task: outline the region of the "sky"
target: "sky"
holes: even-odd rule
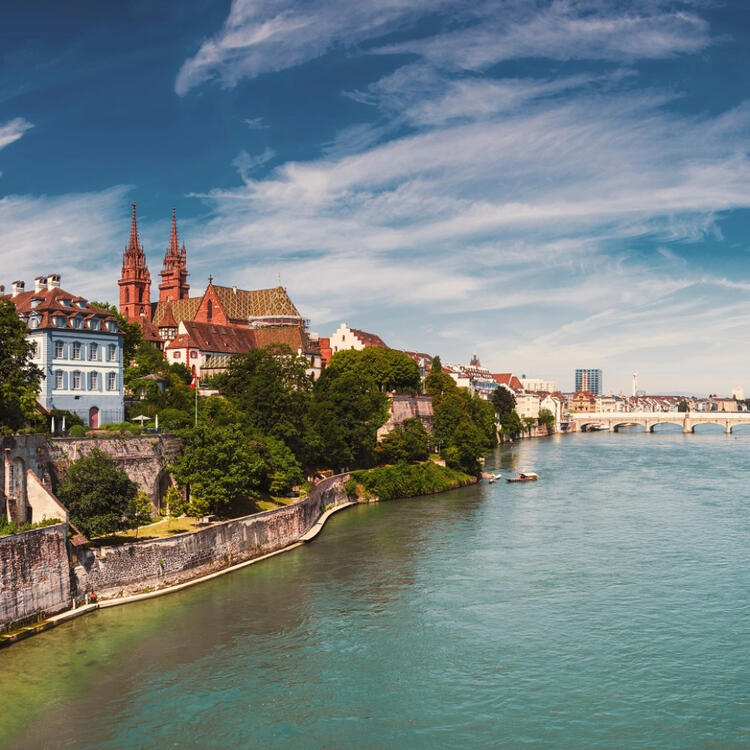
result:
[[[355,3],[350,0],[205,0],[59,3],[29,1],[5,6],[0,31],[0,284],[58,271],[66,289],[91,299],[116,301],[122,254],[129,236],[130,202],[137,201],[140,233],[154,280],[158,277],[174,205],[187,250],[193,293],[203,291],[210,273],[218,283],[252,289],[283,285],[314,331],[327,336],[342,323],[379,334],[389,346],[439,354],[444,362],[467,362],[474,352],[489,369],[556,380],[562,390],[572,389],[575,367],[602,368],[605,392],[630,392],[632,371],[639,372],[639,386],[650,392],[727,393],[736,385],[750,393],[750,3],[742,1],[580,0],[381,0]]]

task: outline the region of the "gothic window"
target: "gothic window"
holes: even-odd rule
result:
[[[142,302],[143,300],[143,289],[139,287],[138,290],[138,302]]]
[[[207,320],[210,321],[212,320],[213,309],[212,300],[209,299],[207,305]]]

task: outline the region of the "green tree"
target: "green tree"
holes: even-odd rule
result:
[[[293,487],[302,483],[304,479],[302,468],[292,452],[282,440],[268,436],[264,441],[266,445],[268,456],[268,471],[269,483],[268,490],[273,495],[284,495],[289,493]]]
[[[532,417],[526,417],[522,419],[524,428],[530,437],[532,429],[535,425],[537,420]]]
[[[134,357],[139,346],[143,339],[141,326],[138,322],[130,321],[120,313],[116,306],[107,302],[91,302],[91,305],[98,307],[108,312],[114,316],[118,324],[119,330],[124,334],[123,341],[123,358],[126,366]]]
[[[498,386],[491,394],[490,400],[494,407],[499,419],[502,420],[505,415],[515,409],[516,403],[515,396],[509,390],[502,386]]]
[[[374,347],[367,347],[362,350],[346,350],[336,353],[329,362],[327,369],[336,373],[353,372],[359,376],[373,381],[382,392],[394,391],[399,392],[418,392],[421,387],[421,379],[417,363],[407,355],[397,350]]]
[[[303,456],[305,452],[304,438],[305,418],[313,383],[306,373],[308,362],[304,356],[294,354],[286,345],[273,345],[233,357],[228,371],[224,393],[244,415],[248,424],[262,433],[283,440],[297,456]]]
[[[382,438],[376,450],[379,463],[396,463],[400,461],[414,462],[427,460],[429,453],[429,436],[421,421],[414,417],[406,420]]]
[[[450,468],[462,470],[467,473],[477,475],[481,470],[479,459],[485,451],[485,442],[480,431],[466,415],[456,426],[451,443],[444,453],[445,462]]]
[[[179,517],[183,515],[187,512],[188,504],[184,496],[172,485],[170,485],[167,490],[163,499],[163,502],[166,506],[168,515],[170,519]]]
[[[89,537],[111,533],[128,527],[127,515],[132,501],[137,491],[137,485],[129,479],[126,473],[115,464],[114,460],[97,449],[93,449],[89,455],[80,458],[71,465],[66,478],[58,489],[57,495],[69,511],[71,523]]]
[[[170,470],[180,485],[189,489],[191,511],[203,516],[208,509],[217,514],[258,491],[263,490],[267,482],[266,465],[260,452],[251,444],[237,425],[215,426],[199,422],[197,426],[184,433],[184,450]]]
[[[308,419],[307,440],[313,452],[311,457],[320,465],[338,468],[346,466],[368,466],[372,464],[378,428],[386,422],[388,417],[388,398],[371,378],[364,377],[351,370],[327,369],[315,383]]]
[[[681,400],[678,405],[678,411],[681,412],[688,412],[689,410],[689,405],[687,401],[685,400]]]
[[[15,305],[11,299],[0,299],[0,431],[13,431],[21,427],[27,419],[32,418],[43,372],[31,362],[33,351],[33,344],[27,340],[27,329],[25,324],[18,316]]]
[[[430,371],[425,378],[424,385],[425,393],[431,396],[434,410],[438,410],[445,398],[458,392],[458,388],[455,381],[451,375],[442,371],[442,367],[439,355],[433,359]]]
[[[541,408],[539,413],[539,417],[538,421],[547,428],[548,432],[553,432],[555,425],[555,417],[553,413],[549,409]]]
[[[501,428],[503,436],[514,438],[520,434],[523,428],[521,420],[516,411],[512,410],[504,415],[501,420]]]
[[[140,526],[149,524],[152,520],[151,512],[152,508],[151,500],[145,492],[139,489],[130,501],[128,511],[128,521],[131,526],[135,525],[137,538]]]

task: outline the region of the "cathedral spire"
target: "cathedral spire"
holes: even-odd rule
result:
[[[189,290],[186,254],[185,242],[180,249],[176,218],[176,209],[172,208],[172,214],[171,231],[169,245],[164,256],[162,271],[160,273],[162,280],[159,286],[160,293],[159,298],[161,302],[172,301],[187,298]]]
[[[169,255],[179,256],[180,253],[179,248],[177,228],[176,217],[176,210],[173,206],[172,214],[171,234],[168,252]]]
[[[136,209],[136,202],[132,202],[132,214],[130,238],[127,250],[131,252],[143,252],[139,242],[137,226]]]

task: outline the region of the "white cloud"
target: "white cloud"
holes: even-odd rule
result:
[[[0,224],[3,228],[0,238],[0,266],[5,277],[1,281],[7,288],[14,279],[24,280],[28,287],[35,276],[60,272],[63,286],[90,299],[116,301],[117,288],[116,281],[119,276],[122,253],[127,242],[129,222],[126,195],[130,188],[126,186],[117,186],[98,193],[69,194],[55,197],[10,195],[0,198]]]
[[[441,0],[423,0],[407,4],[400,0],[383,0],[373,3],[359,3],[348,0],[312,0],[303,3],[292,0],[271,0],[262,4],[251,0],[233,0],[229,16],[219,32],[203,43],[195,55],[183,63],[177,75],[175,91],[184,96],[192,87],[214,80],[227,87],[232,87],[241,79],[290,68],[319,56],[336,45],[351,45],[382,34],[444,4]]]
[[[253,156],[243,149],[231,163],[237,170],[244,181],[250,180],[249,176],[254,170],[270,161],[275,155],[275,151],[266,146],[264,151],[257,155]]]
[[[21,117],[17,117],[0,126],[0,150],[21,138],[29,129],[34,125]]]

